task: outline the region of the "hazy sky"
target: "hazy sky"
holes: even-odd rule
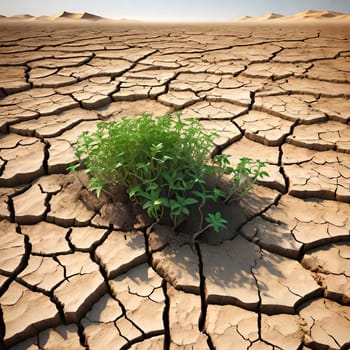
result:
[[[350,13],[350,0],[0,0],[0,13],[7,16],[11,15],[28,13],[35,16],[42,15],[51,15],[64,10],[71,12],[88,12],[106,17],[119,19],[120,18],[165,21],[216,21],[233,19],[245,15],[256,16],[271,12],[288,15],[304,11],[308,9],[329,10]]]

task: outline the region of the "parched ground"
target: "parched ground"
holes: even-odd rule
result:
[[[0,25],[1,38],[0,55],[0,349],[229,349],[348,349],[350,345],[350,46],[350,25],[311,26],[219,25],[63,24],[2,21]],[[181,109],[184,116],[200,119],[207,129],[218,130],[217,151],[230,155],[233,164],[243,155],[267,161],[270,177],[260,184],[244,199],[224,210],[230,222],[228,229],[219,235],[208,235],[194,248],[185,234],[174,235],[167,226],[157,226],[151,233],[140,217],[130,228],[121,218],[129,214],[122,202],[95,205],[74,175],[66,173],[66,166],[75,160],[71,145],[82,131],[95,129],[98,121],[150,112],[159,115]]]

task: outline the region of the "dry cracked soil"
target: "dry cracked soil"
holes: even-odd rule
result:
[[[295,349],[349,349],[350,345],[350,72],[350,25],[239,25],[235,24],[209,25],[79,24],[44,24],[28,22],[1,22],[0,73],[0,349],[175,349]],[[217,130],[216,151],[231,155],[232,165],[245,155],[267,161],[270,177],[261,182],[241,201],[225,208],[225,215],[230,221],[228,229],[218,235],[206,234],[194,248],[183,233],[175,235],[166,225],[147,230],[147,223],[140,217],[131,225],[125,225],[122,214],[129,215],[123,203],[94,203],[75,176],[67,173],[66,166],[75,160],[71,146],[82,131],[95,129],[98,122],[148,112],[160,115],[181,109],[184,117],[198,118],[208,130]]]

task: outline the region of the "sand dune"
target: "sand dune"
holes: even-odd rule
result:
[[[285,21],[289,22],[296,21],[321,21],[319,20],[328,21],[350,21],[350,14],[333,11],[309,10],[292,15],[286,16],[275,13],[268,13],[261,16],[252,17],[250,16],[243,16],[233,21],[252,23],[250,22],[261,22],[268,21],[272,23],[280,23]],[[93,21],[112,20],[110,19],[86,12],[78,13],[63,11],[53,15],[33,16],[29,14],[22,14],[8,17],[6,16],[0,15],[0,20],[20,20],[43,21],[76,21],[80,20]],[[122,21],[135,22],[134,20],[126,19],[120,19],[117,21]]]
[[[0,15],[1,20],[2,19],[21,20],[32,20],[38,21],[42,20],[46,21],[79,20],[97,21],[102,20],[108,20],[108,18],[103,17],[89,13],[85,12],[81,13],[75,13],[64,11],[57,14],[52,15],[48,16],[46,15],[40,16],[36,16],[36,17],[28,14],[24,14],[12,16],[8,16],[10,17]]]
[[[350,14],[343,13],[334,11],[324,11],[312,10],[308,10],[303,12],[288,16],[284,16],[279,14],[273,13],[268,13],[264,15],[255,17],[245,16],[239,18],[239,21],[253,22],[258,21],[269,21],[273,20],[274,22],[291,21],[317,20],[350,20]]]
[[[255,20],[261,21],[268,20],[272,20],[277,19],[285,16],[279,14],[273,13],[268,13],[261,16],[255,17],[252,18]]]
[[[341,15],[337,16],[337,18],[335,19],[340,20],[345,20],[350,21],[350,14],[345,14]]]
[[[270,20],[280,18],[284,16],[279,14],[273,13],[268,13],[260,17],[263,20]]]
[[[244,21],[248,20],[252,18],[251,16],[243,16],[238,19],[240,20],[244,20]]]
[[[50,16],[43,16],[45,15],[41,16],[34,17],[31,19],[35,21],[46,20],[50,20]]]
[[[63,11],[63,12],[50,16],[49,15],[49,19],[54,20],[65,19],[78,20],[82,19],[87,20],[100,20],[105,18],[100,16],[99,16],[85,12],[81,13],[74,13]]]
[[[312,10],[308,10],[303,12],[296,14],[292,16],[287,16],[287,18],[304,19],[336,19],[340,17],[342,18],[350,16],[349,14],[342,13],[333,11],[322,11]]]
[[[345,15],[343,13],[332,11],[320,11],[312,10],[309,10],[305,11],[295,15],[296,17],[307,18],[333,18],[341,15]]]
[[[34,17],[34,16],[27,14],[19,14],[21,15],[10,16],[12,17],[8,17],[6,18],[15,19],[25,19],[23,20],[33,19]],[[4,17],[6,17],[5,15]]]

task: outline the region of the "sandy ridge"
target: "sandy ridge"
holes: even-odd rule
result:
[[[37,16],[33,16],[29,14],[23,14],[12,16],[1,16],[0,18],[10,19],[15,20],[46,20],[50,21],[65,20],[86,20],[93,21],[104,20],[108,20],[108,18],[107,18],[86,12],[78,13],[69,12],[65,11],[63,11],[56,14],[50,15]]]
[[[302,12],[287,16],[276,13],[267,13],[263,15],[254,17],[250,16],[243,16],[237,19],[233,19],[233,21],[246,22],[254,22],[269,21],[278,23],[286,21],[288,22],[297,21],[311,21],[315,20],[318,21],[322,20],[341,21],[350,21],[350,14],[333,11],[311,10],[307,10]],[[51,15],[33,16],[29,14],[22,14],[11,16],[0,15],[0,19],[5,20],[25,20],[36,21],[40,20],[49,21],[66,21],[71,20],[76,21],[80,20],[91,21],[101,21],[110,20],[112,19],[86,12],[78,13],[63,11],[59,13]],[[124,21],[127,19],[119,19]]]
[[[252,17],[250,16],[244,16],[237,19],[240,21],[247,21],[251,22],[260,21],[272,21],[277,22],[286,21],[291,22],[289,21],[312,20],[333,20],[331,21],[338,20],[336,21],[345,20],[350,20],[350,14],[332,11],[308,10],[307,11],[301,12],[293,15],[285,16],[280,14],[274,13],[268,13],[261,16]]]

